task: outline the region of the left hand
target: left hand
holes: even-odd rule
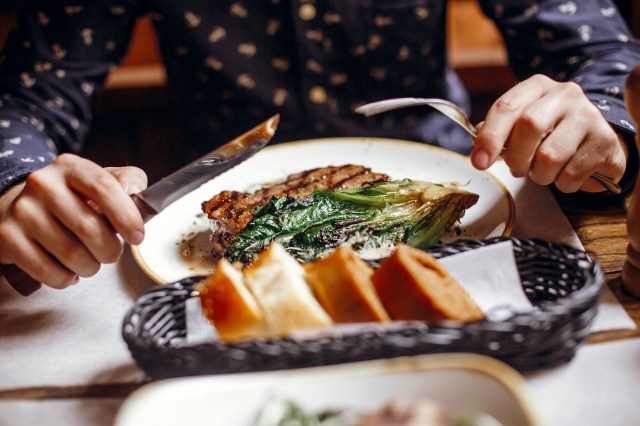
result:
[[[617,182],[623,177],[627,161],[626,146],[595,106],[591,103],[578,84],[557,82],[543,75],[535,75],[515,86],[500,97],[491,107],[479,130],[471,156],[472,164],[479,169],[489,168],[501,154],[514,177],[528,176],[535,182],[541,185],[555,184],[559,190],[569,193],[578,191],[597,192],[605,190],[598,182],[590,178],[591,174],[597,171]]]

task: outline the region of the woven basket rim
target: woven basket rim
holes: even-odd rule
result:
[[[437,351],[447,351],[447,345],[437,343],[439,338],[446,338],[450,335],[462,334],[478,341],[469,343],[469,351],[482,353],[483,336],[498,339],[507,334],[506,327],[537,338],[544,337],[545,327],[558,332],[562,336],[552,336],[550,344],[556,345],[548,349],[539,348],[542,353],[521,361],[518,346],[509,348],[509,353],[497,351],[494,355],[522,371],[535,367],[566,361],[572,357],[576,347],[582,343],[595,312],[605,281],[604,273],[597,259],[585,251],[568,245],[539,239],[520,239],[513,237],[498,237],[485,240],[462,240],[430,247],[425,251],[432,252],[443,249],[469,248],[474,245],[486,245],[508,240],[514,242],[514,251],[524,246],[524,250],[559,250],[588,258],[590,275],[582,287],[554,301],[541,301],[533,311],[516,313],[504,320],[485,319],[465,324],[452,321],[443,321],[430,323],[406,322],[397,330],[389,333],[389,338],[400,341],[403,337],[425,341],[424,345]],[[211,370],[205,369],[204,373],[184,371],[184,362],[174,365],[177,358],[184,357],[196,359],[205,355],[210,357],[218,352],[243,351],[250,355],[261,351],[303,349],[296,346],[331,344],[336,342],[318,342],[314,339],[304,340],[288,337],[249,340],[231,344],[220,342],[186,345],[182,336],[171,339],[160,339],[155,335],[141,331],[149,311],[161,306],[166,311],[173,307],[184,310],[184,300],[194,296],[193,285],[205,277],[196,276],[149,289],[138,298],[123,320],[122,334],[134,358],[143,369],[153,376],[168,377],[196,374],[210,374]],[[143,300],[156,297],[165,301],[165,305],[142,306]],[[529,346],[525,341],[522,345],[522,353],[535,352],[538,348]],[[456,351],[465,351],[465,346],[454,339]],[[378,335],[374,333],[364,339],[386,338],[385,334]],[[165,314],[170,322],[174,318],[170,312]],[[569,345],[557,339],[569,339]],[[540,328],[539,332],[530,328],[534,325]],[[377,343],[366,341],[375,349]],[[554,353],[555,346],[560,348]],[[279,365],[287,363],[283,360]]]

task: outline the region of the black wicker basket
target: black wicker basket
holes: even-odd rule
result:
[[[545,241],[510,238],[496,238],[488,240],[464,240],[432,247],[426,251],[439,258],[506,240],[511,240],[524,291],[537,309],[526,313],[516,313],[502,319],[487,319],[465,324],[448,321],[435,323],[407,322],[399,326],[354,334],[333,335],[316,338],[283,338],[245,341],[233,344],[217,342],[189,346],[186,341],[185,301],[193,295],[193,285],[199,278],[190,278],[149,290],[140,297],[126,315],[123,325],[123,336],[136,362],[153,379],[184,376],[288,369],[430,353],[467,352],[494,356],[522,372],[562,364],[572,359],[578,346],[584,341],[596,312],[605,279],[599,263],[584,252],[568,246]]]

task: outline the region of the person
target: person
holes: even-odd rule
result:
[[[426,108],[411,108],[366,118],[353,112],[356,105],[393,97],[437,97],[451,100],[469,110],[469,97],[447,61],[446,46],[446,1],[390,1],[286,0],[243,1],[147,0],[57,1],[33,0],[22,2],[16,25],[0,57],[0,189],[0,264],[15,264],[33,278],[58,289],[98,272],[100,264],[116,261],[123,249],[118,234],[129,244],[139,244],[144,238],[143,220],[127,194],[143,189],[147,184],[144,172],[134,167],[104,168],[77,155],[90,125],[91,107],[110,69],[123,59],[135,20],[142,14],[152,14],[170,83],[178,93],[180,115],[189,121],[189,135],[178,151],[188,160],[243,132],[248,126],[277,112],[283,117],[274,142],[332,136],[377,136],[421,141],[470,155],[474,167],[486,170],[501,154],[514,176],[528,176],[540,185],[553,185],[565,192],[598,192],[604,189],[588,176],[597,171],[630,187],[637,170],[634,131],[626,112],[621,89],[633,63],[640,62],[640,48],[611,0],[557,1],[480,1],[481,7],[502,32],[512,68],[520,82],[495,101],[482,124],[474,144],[454,123]]]
[[[629,242],[627,248],[627,257],[623,266],[622,277],[623,282],[622,287],[631,295],[640,299],[640,185],[636,182],[634,189],[629,200],[627,214],[627,229],[629,238]],[[636,65],[630,74],[625,85],[625,103],[630,114],[636,125],[640,122],[640,65]],[[640,139],[636,134],[636,143],[640,144]]]

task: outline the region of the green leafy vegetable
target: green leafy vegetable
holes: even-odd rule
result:
[[[445,231],[451,228],[478,199],[478,195],[465,191],[454,185],[445,185],[415,180],[405,179],[388,182],[380,181],[369,186],[342,190],[318,190],[310,194],[284,197],[274,197],[263,207],[253,212],[254,218],[235,238],[225,253],[225,257],[248,264],[273,241],[279,242],[296,258],[302,262],[311,261],[328,253],[343,243],[349,243],[362,258],[379,258],[388,253],[399,241],[414,247],[425,247],[439,242]]]
[[[342,410],[334,410],[328,409],[313,413],[309,413],[302,409],[295,401],[288,399],[282,400],[274,399],[267,402],[260,414],[256,426],[320,426],[330,424],[334,426],[353,424],[340,420],[348,418]]]

